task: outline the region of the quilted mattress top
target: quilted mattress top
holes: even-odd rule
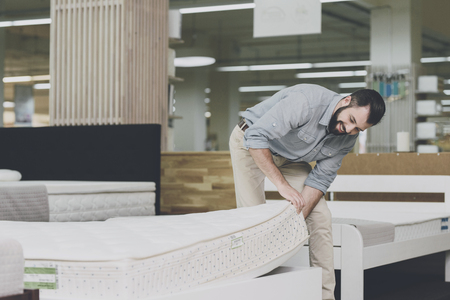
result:
[[[0,221],[0,231],[4,236],[14,238],[23,245],[25,259],[43,259],[77,261],[107,261],[125,259],[136,259],[147,258],[223,236],[234,234],[267,221],[288,210],[295,210],[288,201],[278,201],[274,203],[251,207],[204,213],[172,216],[127,217],[115,218],[102,222],[74,222],[58,223],[20,222]]]
[[[55,194],[81,194],[96,193],[141,192],[151,192],[155,191],[155,182],[119,182],[85,181],[16,181],[14,182],[0,182],[0,186],[10,186],[33,185],[45,185],[47,189],[47,193],[50,195]]]

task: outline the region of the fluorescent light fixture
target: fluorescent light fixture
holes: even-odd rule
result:
[[[239,92],[255,92],[272,91],[278,91],[282,89],[288,87],[285,85],[278,85],[274,86],[253,86],[239,87]]]
[[[450,61],[450,57],[428,57],[426,58],[421,58],[421,63],[430,63],[445,62]]]
[[[327,72],[318,72],[304,73],[300,73],[296,74],[296,78],[320,78],[341,77],[347,77],[362,76],[366,76],[368,71],[362,70],[358,71],[347,71]]]
[[[22,20],[8,21],[4,21],[0,22],[0,27],[4,27],[21,26],[38,25],[51,24],[51,18],[43,18],[39,19],[34,19]]]
[[[37,84],[34,84],[33,87],[34,89],[41,90],[50,89],[51,85],[50,83],[41,83]]]
[[[351,82],[349,83],[341,83],[339,84],[339,88],[365,88],[367,86],[366,82]]]
[[[450,105],[450,100],[441,100],[441,104],[444,105]]]
[[[35,76],[22,76],[4,77],[2,82],[7,83],[26,82],[35,81],[43,81],[50,80],[50,75],[37,75]]]
[[[209,12],[226,11],[237,10],[249,9],[253,9],[257,6],[253,3],[244,3],[240,4],[223,5],[209,6],[199,7],[183,8],[179,9],[180,13],[183,14],[204,13]],[[320,0],[322,4],[323,3],[337,2],[352,1],[350,0]]]
[[[234,10],[253,9],[257,6],[253,3],[245,3],[243,4],[223,5],[211,6],[199,7],[185,8],[179,9],[180,13],[183,14],[206,13],[207,12],[227,11]]]
[[[249,71],[250,69],[250,67],[248,66],[229,66],[227,67],[221,67],[217,68],[218,71],[225,72],[230,72],[245,71]]]
[[[364,66],[369,66],[371,65],[371,61],[344,61],[342,62],[332,62],[318,63],[314,63],[313,66],[315,68],[320,68],[339,67],[345,67]]]
[[[444,84],[450,84],[450,79],[446,79],[445,81],[444,79]]]
[[[3,102],[3,107],[6,108],[14,108],[15,106],[15,102],[8,101],[4,101],[6,102]]]
[[[446,95],[450,95],[450,90],[445,90],[443,91]]]
[[[192,56],[188,57],[185,57],[175,58],[174,63],[175,67],[195,67],[206,66],[211,65],[215,63],[215,59],[211,57],[201,56]]]
[[[12,77],[4,77],[3,80],[4,83],[24,82],[30,82],[32,80],[31,76],[16,76]]]
[[[442,110],[444,112],[450,112],[450,107],[443,107]]]
[[[300,63],[296,64],[281,64],[261,65],[255,65],[249,66],[249,70],[252,71],[271,70],[278,70],[297,69],[309,69],[313,67],[313,64],[309,63]]]
[[[335,62],[313,63],[301,63],[279,64],[258,65],[242,66],[229,66],[221,67],[217,68],[217,71],[226,72],[251,71],[281,70],[298,69],[324,68],[343,67],[368,66],[372,65],[370,61],[344,61],[340,62]]]

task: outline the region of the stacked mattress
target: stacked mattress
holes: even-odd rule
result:
[[[371,236],[365,236],[363,231],[361,231],[365,246],[388,242],[395,242],[435,235],[448,232],[448,219],[450,216],[450,212],[444,203],[382,202],[331,201],[327,203],[331,211],[333,218],[333,223],[358,225],[366,223],[376,229],[371,231]]]
[[[71,221],[100,221],[119,216],[144,216],[155,215],[155,183],[151,182],[101,182],[79,181],[18,181],[16,182],[0,182],[0,186],[14,187],[19,188],[25,186],[36,185],[45,186],[47,190],[50,213],[50,221],[66,222]]]
[[[25,282],[25,286],[40,287],[42,299],[145,299],[161,295],[183,291],[208,284],[216,284],[256,277],[266,273],[280,265],[296,253],[307,240],[308,235],[305,222],[301,214],[297,215],[293,206],[287,200],[274,203],[245,208],[189,215],[115,218],[102,222],[93,222],[39,223],[0,221],[0,231],[22,243],[26,264],[26,272],[36,273],[33,282]],[[43,269],[45,274],[39,274]]]

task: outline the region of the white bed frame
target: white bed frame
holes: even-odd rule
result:
[[[258,278],[245,280],[227,284],[219,284],[196,289],[180,293],[153,298],[155,300],[231,300],[248,300],[252,299],[265,300],[272,300],[276,299],[289,300],[322,300],[321,273],[321,268],[297,267],[279,267],[271,272]]]
[[[364,270],[430,254],[446,251],[445,272],[445,281],[450,283],[450,232],[437,235],[396,242],[364,247],[361,233],[353,226],[342,224],[333,224],[333,236],[335,269],[341,270],[341,300],[360,300],[364,298]],[[450,211],[450,176],[394,175],[338,175],[328,191],[333,192],[368,192],[407,193],[444,193],[445,203],[428,203],[435,211]],[[308,265],[308,247],[304,246],[299,253],[284,265],[291,266]],[[276,190],[275,186],[267,180],[265,189],[271,191]]]

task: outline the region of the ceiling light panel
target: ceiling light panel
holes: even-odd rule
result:
[[[239,87],[239,92],[257,92],[274,91],[278,91],[282,89],[288,87],[285,85],[277,85],[273,86],[251,86]]]
[[[201,7],[183,8],[179,9],[180,13],[183,14],[206,13],[209,12],[228,11],[233,10],[252,9],[255,8],[255,4],[253,3],[246,3],[242,4],[226,5],[211,6]]]
[[[348,83],[341,83],[338,85],[340,89],[341,88],[365,88],[367,86],[366,82],[352,82]]]
[[[296,74],[296,78],[322,78],[343,77],[365,76],[366,76],[368,71],[362,70],[358,71],[347,71],[327,72],[318,72],[304,73],[300,73]]]
[[[0,22],[0,27],[4,27],[21,26],[40,25],[51,24],[51,19],[49,18],[43,18],[41,19],[34,19],[22,20],[8,21],[4,21]]]

